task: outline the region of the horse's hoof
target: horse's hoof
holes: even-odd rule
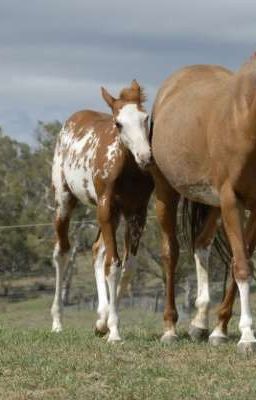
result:
[[[192,340],[194,341],[198,341],[198,342],[207,340],[209,336],[209,331],[210,330],[206,329],[199,328],[193,325],[190,325],[189,334]]]
[[[163,334],[160,340],[162,344],[163,343],[166,344],[170,344],[174,343],[178,341],[178,336],[175,334],[168,332],[167,332]]]
[[[209,336],[209,344],[216,347],[227,343],[228,339],[228,337],[226,336]]]
[[[256,341],[250,342],[242,342],[240,341],[237,345],[237,349],[239,353],[247,354],[251,354],[256,352]]]

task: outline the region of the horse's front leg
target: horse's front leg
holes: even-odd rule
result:
[[[179,199],[179,195],[162,179],[160,178],[156,180],[156,209],[158,220],[160,224],[162,233],[162,257],[166,275],[166,298],[164,312],[164,333],[161,339],[162,342],[169,343],[177,339],[176,328],[176,324],[178,319],[178,315],[175,302],[175,271],[179,255],[179,245],[176,233],[176,221],[177,207]]]
[[[117,251],[116,236],[115,238],[117,223],[116,210],[113,209],[112,198],[112,192],[109,191],[103,194],[99,200],[97,208],[97,217],[100,225],[105,247],[106,254],[105,259],[105,275],[109,291],[109,311],[107,323],[107,326],[110,332],[108,339],[109,342],[119,341],[121,340],[118,329],[118,324],[119,322],[117,310],[117,288],[120,272],[120,263]]]
[[[240,295],[241,313],[239,325],[241,333],[241,338],[238,344],[238,349],[241,351],[246,352],[255,350],[256,346],[256,340],[252,328],[252,318],[249,300],[251,273],[249,264],[247,259],[248,253],[246,247],[245,236],[242,229],[241,210],[233,190],[230,184],[226,183],[221,187],[220,196],[222,217],[227,235],[230,242],[233,255],[233,270],[234,276]]]

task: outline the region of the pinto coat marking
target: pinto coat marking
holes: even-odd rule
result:
[[[53,324],[52,331],[60,331],[62,327],[62,307],[61,290],[64,270],[67,259],[67,253],[69,249],[68,230],[71,213],[78,199],[84,204],[90,201],[96,205],[99,228],[98,236],[93,248],[95,272],[99,301],[98,311],[99,317],[96,323],[96,331],[101,334],[105,334],[109,330],[109,341],[121,340],[118,329],[117,300],[117,286],[120,273],[120,262],[118,254],[115,233],[122,214],[126,220],[126,240],[125,257],[129,259],[129,253],[136,254],[140,238],[145,224],[147,207],[150,195],[153,189],[153,184],[151,176],[140,169],[152,161],[148,137],[147,114],[143,108],[144,94],[137,82],[133,81],[130,87],[122,90],[118,99],[111,96],[106,90],[102,89],[102,96],[112,110],[112,115],[88,110],[78,112],[71,116],[64,125],[58,138],[54,156],[52,176],[56,202],[56,229],[57,241],[54,252],[54,264],[56,268],[56,289],[52,308]],[[126,275],[127,265],[124,261],[124,271],[120,285],[123,291],[127,285]],[[106,283],[109,290],[109,301],[107,297]]]

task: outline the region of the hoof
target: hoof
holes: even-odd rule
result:
[[[97,320],[95,326],[95,336],[102,337],[106,335],[109,331],[108,326],[107,328],[107,323],[105,321],[101,320]]]
[[[168,332],[167,332],[163,334],[160,340],[162,344],[163,343],[166,344],[170,344],[174,343],[178,341],[178,336],[175,334]]]
[[[62,330],[62,325],[58,323],[59,324],[54,324],[53,323],[51,332],[54,333],[58,333],[62,332],[63,328]]]
[[[199,342],[207,340],[209,336],[209,332],[208,329],[205,329],[199,328],[193,325],[190,325],[189,334],[192,340],[195,341]]]
[[[96,326],[94,331],[95,335],[95,336],[100,337],[104,337],[108,332],[108,328],[107,328],[104,330],[99,330]]]
[[[228,339],[228,337],[226,336],[209,336],[209,344],[216,347],[227,343]]]
[[[242,342],[240,341],[237,346],[237,349],[239,353],[247,354],[251,354],[256,352],[256,341],[250,342]]]
[[[114,337],[109,336],[107,342],[113,344],[122,342],[121,341],[121,340],[120,336],[112,336]]]

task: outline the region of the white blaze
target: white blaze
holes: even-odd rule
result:
[[[144,112],[139,110],[136,104],[127,104],[122,108],[117,116],[117,121],[121,124],[122,128],[121,127],[120,137],[125,146],[131,151],[134,156],[137,163],[140,164],[146,164],[150,159],[150,155],[151,155],[148,137],[148,131],[146,128],[145,122],[148,115]]]

